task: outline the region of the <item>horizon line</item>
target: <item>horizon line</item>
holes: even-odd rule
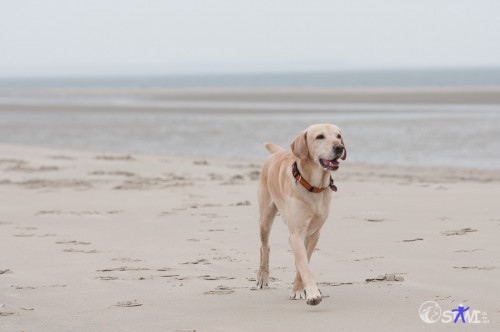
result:
[[[278,69],[234,70],[227,70],[175,71],[160,71],[152,72],[152,68],[145,70],[120,71],[96,72],[87,73],[83,72],[50,73],[50,72],[35,74],[0,75],[0,80],[65,79],[99,79],[118,78],[157,77],[187,77],[210,76],[215,77],[219,76],[262,75],[272,75],[332,73],[367,72],[410,72],[457,71],[492,70],[500,70],[500,65],[489,65],[485,66],[408,66],[386,67],[365,67],[333,68],[285,69]]]

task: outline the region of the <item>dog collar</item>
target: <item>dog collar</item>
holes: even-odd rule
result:
[[[319,193],[324,191],[325,189],[329,188],[333,191],[337,192],[337,187],[335,186],[333,178],[330,175],[330,183],[328,187],[320,188],[315,187],[309,184],[302,176],[298,168],[297,162],[294,162],[292,166],[292,173],[295,179],[296,179],[296,183],[300,183],[304,188],[310,192]]]

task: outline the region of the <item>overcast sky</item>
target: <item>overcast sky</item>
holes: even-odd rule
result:
[[[253,71],[286,70],[421,67],[500,66],[500,0],[345,0],[341,1],[289,0],[282,1],[260,0],[178,0],[0,0],[0,76],[9,76],[138,73],[155,73]]]

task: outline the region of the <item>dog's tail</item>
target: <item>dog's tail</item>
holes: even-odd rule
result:
[[[267,150],[272,154],[278,152],[284,151],[286,150],[276,144],[270,143],[265,143],[264,145],[266,149]]]

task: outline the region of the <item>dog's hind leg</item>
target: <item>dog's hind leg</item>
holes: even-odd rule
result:
[[[270,250],[268,241],[273,222],[277,212],[277,208],[271,198],[267,188],[260,187],[259,190],[259,203],[260,217],[259,221],[260,225],[260,237],[261,241],[260,256],[260,267],[257,276],[257,289],[268,287],[269,279],[269,254]]]

